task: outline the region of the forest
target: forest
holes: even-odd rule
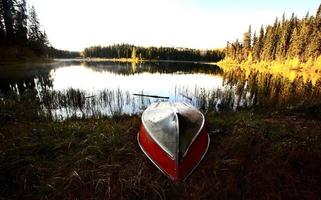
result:
[[[296,59],[303,63],[309,60],[314,61],[321,57],[321,5],[320,5],[315,15],[306,14],[304,18],[300,19],[294,14],[287,20],[284,13],[281,21],[277,17],[273,25],[269,25],[264,28],[262,25],[258,34],[254,31],[252,35],[252,30],[250,25],[247,32],[244,33],[242,43],[238,39],[234,42],[227,42],[226,53],[227,58],[236,61],[240,63],[244,61],[252,61],[256,62],[265,61]]]
[[[80,56],[79,52],[74,52],[62,50],[59,50],[51,46],[46,33],[41,26],[40,21],[34,6],[28,7],[26,0],[0,0],[0,58],[3,60],[14,60],[36,58],[72,58]]]
[[[171,60],[194,61],[207,61],[216,62],[223,59],[226,56],[222,50],[204,50],[204,51],[193,49],[185,48],[163,47],[146,47],[136,46],[128,44],[114,44],[116,45],[103,46],[105,47],[99,46],[95,46],[84,49],[83,54],[84,57],[107,58],[127,58],[136,57],[140,59],[147,60]]]
[[[0,57],[3,57],[3,59],[9,59],[15,57],[19,58],[26,57],[41,57],[46,55],[46,51],[49,46],[50,45],[45,31],[41,27],[38,16],[33,6],[28,8],[27,5],[26,0],[1,0],[0,3]]]

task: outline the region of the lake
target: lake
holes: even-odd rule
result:
[[[0,99],[3,105],[10,100],[21,101],[26,98],[34,100],[42,113],[55,119],[64,119],[72,117],[109,116],[113,115],[141,113],[146,107],[152,103],[163,101],[179,102],[187,102],[206,112],[212,110],[218,111],[223,110],[236,110],[257,105],[263,106],[295,105],[303,101],[314,101],[320,97],[321,81],[314,84],[304,80],[299,76],[293,80],[277,75],[263,73],[256,71],[246,72],[239,68],[226,71],[215,65],[195,62],[155,62],[129,63],[98,61],[70,60],[58,60],[49,64],[25,64],[25,66],[10,66],[2,67],[0,77]],[[159,96],[164,98],[156,98],[133,95],[135,94]]]

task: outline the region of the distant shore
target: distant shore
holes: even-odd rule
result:
[[[53,59],[59,61],[68,60],[80,61],[95,62],[104,62],[108,61],[113,62],[127,62],[131,63],[152,62],[165,62],[182,63],[196,63],[203,64],[216,65],[219,63],[215,62],[200,61],[182,60],[163,60],[151,59],[153,60],[145,59],[140,59],[122,58],[55,58]]]

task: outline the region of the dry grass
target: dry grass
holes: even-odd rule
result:
[[[111,118],[78,120],[72,119],[61,122],[56,122],[25,120],[13,120],[6,122],[1,122],[0,133],[0,182],[2,186],[0,190],[0,199],[170,199],[174,198],[191,199],[314,199],[320,198],[321,184],[321,130],[321,121],[306,120],[301,118],[293,117],[266,115],[256,115],[249,111],[242,111],[237,113],[207,114],[208,129],[212,140],[208,154],[194,173],[185,182],[173,183],[153,166],[140,150],[136,141],[136,137],[141,119],[137,116],[124,116]]]

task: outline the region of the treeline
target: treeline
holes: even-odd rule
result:
[[[309,16],[309,13],[302,19],[298,19],[293,13],[290,19],[285,19],[285,14],[280,22],[277,18],[272,26],[271,24],[265,28],[261,27],[259,34],[255,33],[252,35],[251,25],[248,31],[244,34],[243,41],[241,42],[237,40],[232,43],[228,42],[225,52],[227,58],[240,62],[249,60],[256,62],[263,61],[282,60],[298,58],[301,62],[306,62],[310,59],[316,60],[321,54],[321,5],[320,5],[315,16]]]
[[[38,17],[34,7],[27,8],[26,0],[0,0],[0,47],[3,52],[1,53],[6,53],[6,50],[11,47],[16,49],[16,51],[29,51],[27,52],[20,52],[20,54],[32,54],[36,56],[41,56],[45,55],[47,47],[50,46],[45,31],[42,31]]]
[[[59,50],[52,47],[49,47],[47,50],[48,57],[53,58],[79,58],[81,56],[80,53],[80,52],[75,51]]]
[[[133,57],[141,59],[150,60],[174,60],[195,61],[207,61],[216,62],[224,58],[225,56],[224,52],[220,50],[209,50],[203,51],[194,49],[182,48],[160,47],[148,47],[148,48],[126,44],[117,44],[108,46],[101,47],[103,46],[97,46],[91,47],[84,49],[83,54],[84,57],[110,58],[129,58]]]

